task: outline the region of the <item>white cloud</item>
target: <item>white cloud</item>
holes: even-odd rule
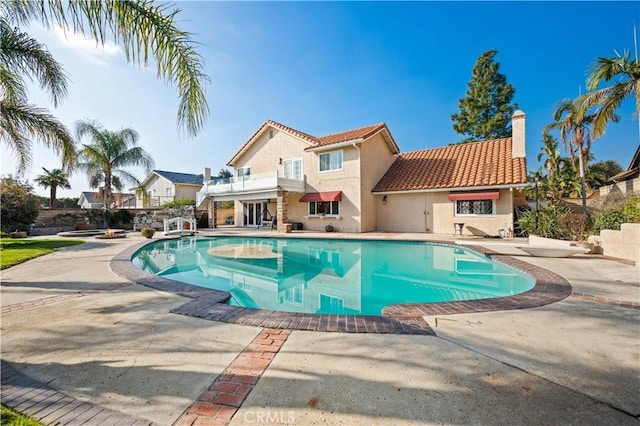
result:
[[[69,31],[64,31],[60,26],[54,26],[50,31],[54,36],[55,42],[62,47],[72,50],[82,56],[86,59],[99,64],[106,64],[112,58],[116,57],[122,53],[122,49],[117,45],[112,42],[108,41],[101,45],[93,39],[88,39],[82,34]]]

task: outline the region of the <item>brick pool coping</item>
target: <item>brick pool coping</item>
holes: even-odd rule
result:
[[[381,316],[292,313],[232,306],[225,304],[230,296],[228,292],[204,288],[154,275],[137,268],[131,261],[132,257],[137,251],[155,240],[138,244],[126,249],[111,260],[110,267],[113,272],[135,283],[158,290],[172,293],[192,299],[169,312],[209,320],[274,329],[302,330],[328,332],[436,335],[430,325],[424,320],[423,316],[443,315],[523,309],[539,307],[565,299],[571,295],[572,287],[566,279],[553,272],[507,255],[503,255],[481,246],[466,246],[464,248],[473,250],[527,274],[535,279],[535,286],[528,291],[520,294],[500,298],[450,302],[401,304],[391,305],[384,308]],[[428,241],[432,243],[457,246],[448,242]]]

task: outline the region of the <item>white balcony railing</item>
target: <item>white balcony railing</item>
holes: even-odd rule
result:
[[[277,171],[272,172],[239,177],[223,178],[213,179],[205,184],[197,194],[197,199],[196,201],[198,206],[209,196],[217,196],[267,191],[280,189],[293,192],[304,192],[305,188],[305,179],[295,179],[279,177]]]

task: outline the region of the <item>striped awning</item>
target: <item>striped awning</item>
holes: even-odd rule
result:
[[[307,193],[302,197],[300,198],[299,202],[324,202],[341,201],[342,191],[329,191],[327,192],[323,192]]]

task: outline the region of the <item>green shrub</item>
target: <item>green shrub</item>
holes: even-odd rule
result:
[[[26,182],[23,182],[10,176],[0,178],[0,205],[1,229],[5,232],[12,232],[18,230],[27,230],[29,225],[35,221],[39,214],[40,203],[38,198],[33,192],[33,187]]]
[[[624,200],[617,206],[603,210],[596,215],[594,222],[594,229],[598,234],[602,229],[619,230],[622,223],[635,223],[640,222],[640,196],[634,196]]]
[[[518,221],[520,228],[527,233],[547,238],[551,238],[560,239],[567,238],[566,231],[562,228],[561,223],[565,218],[571,214],[570,208],[562,204],[554,204],[547,207],[542,207],[538,210],[537,217],[537,226],[536,223],[536,212],[532,210],[525,211]]]
[[[148,227],[143,227],[141,230],[141,235],[145,237],[146,238],[152,238],[155,232],[155,229],[151,227],[147,226]]]
[[[182,199],[178,199],[165,203],[160,206],[162,208],[171,208],[181,206],[195,206],[195,200],[183,198]]]

